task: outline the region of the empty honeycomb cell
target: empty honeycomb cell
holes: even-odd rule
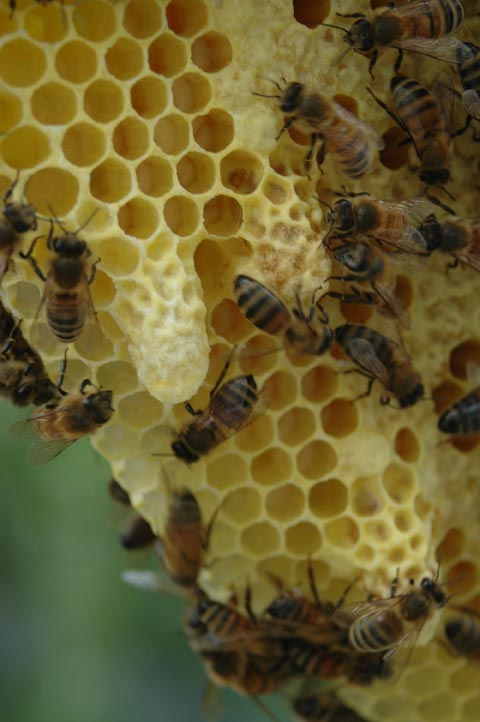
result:
[[[272,411],[282,409],[294,402],[297,396],[297,381],[294,375],[287,371],[278,371],[271,375],[264,384],[264,390],[265,398],[268,399],[268,406]]]
[[[220,32],[211,31],[197,38],[193,43],[191,49],[191,58],[193,63],[202,70],[209,73],[217,72],[221,70],[231,63],[233,54],[232,47],[227,37]]]
[[[45,167],[29,175],[28,186],[28,199],[35,206],[39,213],[49,216],[52,216],[52,209],[59,218],[70,212],[74,207],[77,202],[79,193],[79,180],[71,173],[56,167]]]
[[[469,363],[471,366],[471,373],[475,371],[475,367],[480,366],[480,342],[474,339],[469,339],[456,346],[450,353],[450,369],[453,376],[460,379],[466,379]]]
[[[31,86],[40,80],[46,69],[46,59],[44,51],[32,42],[18,38],[5,43],[0,49],[0,75],[4,82],[11,86],[22,88]]]
[[[119,401],[117,405],[117,410],[125,424],[134,428],[143,428],[157,423],[163,416],[163,405],[146,392],[138,392]]]
[[[120,80],[126,80],[135,77],[142,71],[143,65],[143,52],[141,46],[136,42],[126,38],[119,38],[107,51],[105,55],[105,61],[108,72],[112,75]]]
[[[251,333],[251,325],[239,309],[237,304],[233,301],[229,299],[223,299],[213,310],[211,314],[211,323],[212,327],[216,333],[232,343],[236,343],[242,340]]]
[[[216,489],[221,490],[228,489],[243,485],[248,478],[248,469],[244,461],[234,454],[224,454],[209,463],[207,469],[207,478],[209,485]]]
[[[157,228],[159,221],[158,214],[155,208],[147,201],[141,198],[133,198],[119,209],[118,214],[118,222],[120,227],[125,233],[134,237],[142,239],[147,238],[153,234]]]
[[[239,361],[241,368],[244,373],[251,373],[255,375],[260,375],[269,372],[276,364],[279,350],[281,350],[276,339],[265,336],[254,336],[244,343],[239,353]],[[268,397],[264,393],[264,402],[268,405]]]
[[[187,236],[193,233],[197,229],[199,222],[199,214],[197,206],[194,201],[189,198],[182,196],[173,196],[165,204],[163,211],[165,222],[172,232],[179,236]]]
[[[391,499],[398,504],[404,504],[410,502],[416,490],[415,479],[411,470],[407,467],[393,462],[387,466],[383,474],[382,482],[385,490]]]
[[[174,35],[168,34],[162,34],[153,41],[148,49],[148,60],[150,68],[154,73],[170,78],[175,76],[182,72],[187,62],[187,56],[185,44],[178,40]]]
[[[267,449],[252,460],[251,465],[251,473],[256,482],[262,485],[269,486],[277,485],[290,479],[292,471],[292,464],[289,455],[281,449],[276,447],[272,447]]]
[[[95,121],[99,123],[108,123],[115,119],[122,113],[124,105],[124,99],[121,87],[117,84],[108,80],[101,79],[93,82],[86,88],[84,95],[84,108],[86,113]]]
[[[360,537],[360,532],[357,524],[350,516],[344,516],[337,519],[332,520],[326,523],[323,529],[324,536],[332,546],[344,549],[350,549],[356,546]]]
[[[125,7],[123,17],[123,24],[127,32],[134,37],[142,39],[147,38],[158,32],[162,24],[162,15],[160,5],[154,0],[131,0]]]
[[[103,239],[97,244],[96,249],[98,254],[101,258],[103,267],[107,270],[114,276],[130,275],[134,272],[138,265],[140,257],[139,249],[132,242],[120,237],[111,237]]]
[[[354,324],[367,325],[367,323],[373,314],[373,307],[362,304],[357,304],[342,302],[340,304],[340,310],[342,315],[346,322]]]
[[[277,425],[279,437],[285,444],[294,446],[300,444],[308,438],[315,432],[316,422],[314,414],[309,410],[297,406],[292,408],[283,414],[278,421]]]
[[[69,162],[78,167],[86,167],[94,165],[105,154],[106,142],[106,138],[103,132],[98,128],[91,124],[82,122],[73,125],[68,128],[63,137],[62,144],[63,153],[65,157]]]
[[[20,170],[34,167],[47,159],[51,151],[49,140],[45,133],[33,126],[23,126],[14,130],[4,138],[1,147],[2,160],[9,166]]]
[[[31,283],[23,282],[18,282],[9,288],[9,300],[17,315],[22,318],[33,318],[38,311],[41,300],[41,294],[39,289]]]
[[[432,389],[432,396],[436,413],[439,414],[443,413],[446,409],[460,398],[463,394],[462,387],[453,381],[447,380]]]
[[[431,517],[432,510],[432,506],[430,502],[420,493],[415,496],[414,503],[415,512],[420,519],[425,519]]]
[[[191,193],[202,193],[210,189],[214,183],[215,179],[215,166],[213,162],[207,155],[196,152],[190,152],[183,156],[176,165],[176,169],[178,180],[183,188]]]
[[[254,556],[263,557],[266,555],[275,553],[281,546],[281,541],[279,533],[276,528],[267,522],[259,522],[246,528],[241,535],[241,544],[244,551]]]
[[[196,113],[203,109],[210,99],[211,95],[211,90],[209,81],[201,75],[197,73],[187,73],[175,80],[172,86],[172,96],[175,107],[179,110],[185,113]]]
[[[21,102],[15,95],[3,89],[0,89],[0,134],[5,133],[18,124],[22,117],[23,111]]]
[[[305,496],[302,490],[297,486],[290,483],[281,486],[270,491],[266,497],[265,506],[267,514],[273,519],[280,522],[288,522],[300,516],[305,508]]]
[[[164,152],[170,155],[176,155],[183,151],[187,146],[189,142],[189,126],[185,119],[179,115],[169,115],[159,120],[154,129],[154,141]]]
[[[113,357],[113,346],[110,340],[106,338],[104,334],[100,334],[99,339],[95,341],[95,345],[91,343],[90,335],[88,333],[84,333],[75,341],[75,349],[78,354],[86,360],[95,362],[104,361]]]
[[[244,525],[260,516],[262,511],[262,497],[256,489],[243,486],[242,487],[227,494],[222,503],[221,510],[221,515],[226,517],[231,521],[240,526]]]
[[[237,535],[235,529],[232,528],[231,525],[227,524],[222,520],[215,522],[210,540],[209,551],[210,556],[214,559],[220,555],[231,554],[235,552],[237,547]]]
[[[167,103],[167,92],[164,82],[159,78],[152,76],[146,76],[137,81],[130,89],[130,100],[132,108],[142,117],[148,119],[155,117],[161,114],[165,108]]]
[[[105,203],[113,203],[118,201],[128,195],[131,189],[131,177],[128,167],[122,162],[112,158],[108,158],[91,171],[90,176],[90,191],[92,196]]]
[[[401,546],[395,547],[390,550],[388,554],[388,559],[391,564],[398,566],[402,564],[408,560],[408,549],[403,545]]]
[[[426,700],[421,701],[418,706],[419,711],[423,718],[436,720],[438,722],[449,722],[456,718],[456,700],[446,693],[437,692]],[[431,690],[436,689],[433,686]]]
[[[453,671],[449,678],[449,683],[452,690],[461,696],[469,696],[478,690],[478,668],[474,665],[463,665],[459,670]],[[460,716],[459,719],[463,719]]]
[[[386,521],[380,520],[366,522],[364,526],[364,531],[371,541],[379,545],[389,541],[392,537],[393,532],[391,526]]]
[[[32,114],[37,121],[46,125],[62,125],[67,123],[73,119],[77,111],[75,95],[70,88],[60,83],[51,82],[38,87],[33,94],[31,100],[31,106]]]
[[[138,380],[135,371],[130,363],[123,361],[113,361],[102,365],[97,370],[96,382],[102,387],[112,389],[115,394],[124,394],[135,390],[138,386]]]
[[[263,194],[267,197],[270,202],[276,205],[280,205],[286,202],[290,192],[288,187],[282,184],[271,175],[263,184],[262,189]]]
[[[230,196],[222,195],[218,195],[206,202],[203,209],[203,219],[205,228],[207,232],[213,235],[226,236],[235,234],[241,228],[243,221],[243,210],[238,201]]]
[[[203,0],[173,0],[167,5],[166,14],[168,26],[175,34],[184,37],[190,37],[198,33],[204,27],[208,20],[208,14],[207,9]]]
[[[105,308],[111,305],[116,295],[116,289],[110,276],[103,272],[98,266],[94,282],[90,287],[90,292],[96,309]]]
[[[340,514],[346,509],[348,502],[348,491],[345,485],[338,479],[332,478],[314,485],[309,491],[308,504],[309,508],[313,514],[323,519],[329,518]]]
[[[91,42],[99,42],[106,39],[114,33],[116,28],[116,21],[114,7],[109,3],[103,0],[83,0],[82,4],[78,4],[73,8],[72,18],[75,29],[78,35]]]
[[[410,547],[413,551],[418,553],[422,553],[426,547],[426,540],[425,535],[415,534],[410,537],[409,542]]]
[[[62,44],[55,56],[55,67],[58,74],[61,78],[69,82],[77,84],[86,82],[95,75],[97,67],[97,57],[93,48],[85,42],[76,40]]]
[[[112,141],[115,152],[127,160],[133,160],[145,154],[149,147],[150,143],[149,131],[146,125],[137,118],[130,116],[122,120],[115,128],[113,134]]]
[[[376,557],[376,550],[372,546],[364,544],[358,547],[355,551],[355,557],[361,565],[365,565],[367,566],[371,564],[375,561]]]
[[[249,194],[254,192],[260,184],[263,174],[263,167],[258,158],[253,154],[243,150],[238,150],[230,153],[223,158],[221,162],[221,179],[224,186],[240,194]]]
[[[401,459],[407,462],[413,463],[417,461],[420,454],[420,445],[416,435],[411,429],[406,427],[399,430],[395,436],[394,445],[395,451]]]
[[[407,138],[406,134],[397,126],[389,128],[382,136],[382,140],[385,146],[379,151],[379,158],[382,165],[390,170],[397,170],[408,163],[409,148],[409,144],[404,142]]]
[[[159,197],[169,192],[173,184],[173,174],[171,166],[166,160],[158,156],[151,156],[142,161],[137,167],[136,174],[139,189],[147,195],[154,197]]]
[[[351,489],[351,493],[353,509],[356,515],[363,517],[376,515],[380,513],[383,508],[385,503],[384,494],[378,482],[376,477],[371,477],[367,476],[357,478],[353,483]]]
[[[266,413],[255,419],[255,423],[249,424],[235,435],[235,443],[238,448],[248,453],[256,452],[270,445],[274,440],[275,435],[273,422],[268,413]]]
[[[315,480],[321,478],[335,469],[338,463],[337,456],[332,446],[325,442],[320,440],[316,440],[305,445],[298,453],[296,459],[296,465],[299,472],[308,479]]]
[[[44,4],[37,3],[25,16],[24,26],[25,30],[30,36],[33,39],[40,42],[53,43],[59,42],[67,33],[64,10],[60,3]]]
[[[320,365],[311,369],[303,375],[301,385],[302,395],[307,399],[313,402],[318,403],[324,401],[332,396],[336,391],[338,383],[338,378],[332,366]]]
[[[299,556],[308,556],[315,553],[322,546],[322,538],[318,529],[312,523],[303,521],[286,529],[285,536],[285,544],[287,549],[293,554]]]
[[[438,547],[440,553],[441,549],[442,559],[445,561],[455,560],[462,552],[465,546],[465,534],[461,529],[453,528],[449,530],[440,543]]]
[[[217,108],[213,108],[207,114],[198,116],[193,119],[192,126],[193,136],[196,142],[200,147],[209,152],[218,152],[224,149],[232,142],[234,134],[234,124],[232,116],[224,110]]]
[[[393,518],[395,525],[400,532],[406,533],[414,528],[416,524],[415,514],[409,509],[405,509],[396,511]]]
[[[397,275],[395,284],[394,289],[394,293],[407,308],[411,305],[413,297],[413,289],[411,280],[405,276],[400,274],[401,275]]]
[[[319,0],[313,4],[310,0],[293,0],[293,13],[294,17],[297,22],[310,28],[316,27],[326,19],[330,13],[330,0]]]
[[[358,424],[358,414],[356,404],[349,399],[337,398],[322,409],[321,414],[322,425],[326,433],[337,438],[341,438],[353,433]]]
[[[448,572],[445,576],[447,581],[456,595],[468,593],[475,587],[477,578],[476,567],[472,562],[466,561],[460,561],[448,569]]]

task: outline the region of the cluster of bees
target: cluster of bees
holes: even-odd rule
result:
[[[367,326],[347,323],[332,329],[322,301],[327,297],[350,303],[373,305],[408,329],[410,322],[407,308],[395,294],[391,266],[409,255],[426,256],[437,250],[450,256],[454,264],[464,264],[480,272],[480,218],[460,219],[432,193],[434,188],[448,193],[453,138],[480,117],[480,48],[450,35],[460,28],[465,12],[460,0],[416,0],[378,12],[371,20],[357,13],[350,29],[328,26],[342,31],[349,50],[369,55],[371,77],[380,50],[388,46],[400,51],[390,86],[392,108],[369,91],[375,100],[403,130],[418,155],[418,176],[427,187],[425,197],[385,202],[366,194],[341,193],[328,208],[324,247],[344,271],[327,279],[349,285],[347,291],[315,291],[306,309],[297,291],[295,306],[291,309],[271,290],[251,276],[237,275],[232,291],[242,314],[259,330],[279,338],[296,353],[316,356],[326,353],[335,341],[369,385],[356,399],[369,395],[375,381],[382,383],[387,393],[381,403],[395,399],[400,409],[410,407],[425,397],[424,385],[399,336],[387,336]],[[392,679],[404,665],[427,619],[450,600],[437,578],[425,577],[406,592],[398,592],[398,580],[393,581],[390,597],[345,604],[345,594],[337,604],[320,601],[310,568],[310,589],[313,599],[279,587],[279,594],[259,616],[253,613],[248,589],[242,614],[233,600],[229,605],[212,600],[198,583],[215,517],[205,526],[196,499],[190,491],[170,489],[170,507],[161,546],[164,565],[173,583],[185,591],[191,601],[183,626],[193,648],[200,654],[211,679],[253,697],[279,689],[292,679],[338,681],[367,686],[377,679]],[[113,413],[111,391],[96,388],[85,378],[77,392],[67,393],[62,388],[67,363],[65,354],[56,385],[50,379],[38,354],[22,335],[21,326],[2,305],[0,309],[0,395],[20,406],[37,406],[30,419],[13,426],[13,434],[33,440],[28,454],[33,463],[46,463],[79,438],[108,422]],[[8,270],[12,255],[19,249],[27,232],[36,231],[38,219],[51,224],[45,240],[51,255],[48,270],[41,269],[34,256],[38,236],[21,255],[44,283],[44,293],[35,321],[66,346],[85,333],[96,333],[98,323],[89,292],[96,268],[86,241],[79,236],[86,224],[71,233],[58,218],[41,218],[30,204],[12,200],[18,177],[6,192],[0,229],[0,281]],[[313,156],[319,168],[327,152],[345,175],[356,180],[371,170],[381,143],[375,131],[322,93],[294,81],[283,88],[276,82],[277,98],[285,120],[281,132],[291,127],[311,136],[311,145],[304,162],[308,173]],[[196,410],[185,404],[194,419],[178,432],[170,447],[175,458],[192,465],[252,421],[263,411],[254,375],[239,375],[225,382],[235,348],[214,385],[207,408]],[[446,111],[434,92],[400,73],[403,51],[420,53],[455,64],[463,92],[443,88],[443,96],[460,96],[467,115],[464,127],[453,134]],[[340,703],[334,691],[304,689],[297,694],[292,704],[297,718],[314,722],[362,722],[357,714]],[[480,617],[471,609],[451,606],[456,612],[444,625],[449,647],[456,653],[480,662]],[[446,410],[438,421],[439,430],[450,435],[480,432],[480,386]],[[136,516],[121,538],[125,548],[134,549],[159,541],[145,520]],[[128,495],[113,480],[110,487],[113,498],[129,505]],[[450,214],[440,221],[431,211],[433,204]],[[9,1],[13,14],[16,0]]]

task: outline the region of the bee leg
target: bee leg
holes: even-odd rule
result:
[[[375,101],[389,116],[392,120],[404,130],[404,128],[395,115],[385,103],[381,99],[377,97],[369,87],[367,87],[367,90],[372,97]]]
[[[257,625],[258,621],[256,616],[251,606],[251,588],[248,582],[245,591],[245,597],[244,602],[246,611],[249,618],[253,625]]]
[[[215,395],[223,380],[230,366],[233,355],[237,347],[238,346],[234,345],[215,384],[210,393],[210,400]]]
[[[62,388],[64,380],[66,370],[67,362],[67,352],[68,348],[65,348],[64,356],[61,362],[59,376],[57,383],[57,389],[62,396],[68,394]]]
[[[96,268],[97,264],[101,261],[101,258],[98,258],[92,266],[91,269],[90,276],[88,279],[88,284],[91,285],[95,279],[96,273]]]
[[[323,175],[323,170],[321,169],[321,165],[323,164],[325,157],[325,139],[322,138],[322,141],[318,151],[317,150],[316,159],[316,163],[318,168]]]
[[[347,18],[359,19],[363,19],[366,17],[365,14],[361,13],[346,14],[338,13],[337,11],[336,15],[340,17]]]
[[[353,403],[363,398],[370,396],[373,385],[376,379],[373,377],[360,370],[355,369],[359,374],[365,376],[368,380],[367,390],[363,393],[352,399],[351,400]]]
[[[293,116],[289,118],[288,118],[284,124],[280,132],[275,138],[275,140],[279,140],[284,131],[289,129],[293,124],[295,122],[296,118],[297,117]]]
[[[398,589],[399,577],[399,568],[397,568],[395,578],[392,580],[390,592],[390,598],[392,598],[396,597],[397,587]]]
[[[194,410],[190,403],[186,402],[184,405],[184,406],[188,413],[192,415],[193,416],[197,416],[202,414],[204,412],[201,410]]]
[[[11,185],[6,191],[2,199],[4,204],[7,205],[19,180],[19,171],[17,170],[16,178],[14,180]],[[12,9],[12,15],[16,5],[16,0],[11,0],[9,4]],[[13,2],[13,7],[11,6]]]
[[[92,386],[93,388],[93,385],[90,379],[86,378],[81,382],[79,390],[80,393],[83,394],[87,386]]]
[[[458,137],[462,135],[467,131],[470,126],[472,120],[472,116],[468,115],[467,114],[466,120],[464,126],[463,126],[457,130],[451,133],[450,134],[450,138],[454,138]]]
[[[399,48],[397,48],[398,53],[396,62],[395,63],[393,67],[394,72],[397,76],[399,74],[401,65],[403,60],[403,50]]]
[[[5,343],[0,352],[0,356],[5,357],[8,353],[15,342],[17,334],[20,332],[21,333],[20,329],[23,319],[20,319],[16,325],[12,329],[8,338]]]
[[[308,574],[309,584],[312,595],[315,602],[320,609],[322,606],[318,593],[314,572],[310,555],[308,557],[308,568],[307,566]]]
[[[46,278],[41,270],[32,254],[33,250],[39,237],[38,235],[37,237],[33,239],[32,243],[27,253],[20,252],[19,255],[23,258],[29,260],[31,264],[33,269],[38,277],[43,281],[46,282],[47,278]]]
[[[220,510],[224,502],[221,502],[213,513],[207,526],[205,532],[203,543],[203,548],[208,551],[212,531],[215,521]]]
[[[14,12],[16,8],[16,0],[9,0],[10,14],[9,19],[11,20],[13,17]]]
[[[372,80],[374,79],[373,69],[378,59],[378,51],[379,50],[375,49],[372,54],[372,56],[369,63],[369,73]]]

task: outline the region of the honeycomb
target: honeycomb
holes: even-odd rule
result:
[[[233,280],[239,272],[255,277],[291,304],[298,289],[305,300],[330,274],[330,262],[318,245],[326,230],[316,195],[345,184],[328,155],[321,175],[306,176],[303,163],[309,140],[292,128],[276,139],[283,121],[275,102],[251,93],[273,94],[270,79],[302,82],[322,90],[379,131],[385,144],[371,174],[348,184],[348,191],[368,191],[380,198],[419,196],[424,189],[409,167],[408,148],[397,146],[402,134],[365,91],[368,84],[386,102],[395,53],[386,49],[370,81],[367,59],[351,53],[334,66],[343,45],[340,34],[318,23],[336,21],[333,3],[279,0],[263,3],[228,0],[90,0],[45,4],[19,0],[12,18],[6,0],[0,9],[0,191],[4,192],[20,170],[20,188],[42,216],[57,215],[70,230],[78,228],[98,209],[82,233],[99,263],[91,292],[103,335],[94,348],[80,337],[70,349],[65,388],[74,390],[84,377],[114,392],[115,418],[92,439],[137,507],[161,537],[165,518],[168,480],[194,490],[207,521],[219,507],[201,585],[220,601],[251,584],[254,608],[260,612],[276,593],[272,573],[287,586],[307,589],[307,562],[311,557],[321,599],[336,600],[353,577],[360,577],[351,599],[371,593],[386,596],[398,568],[401,581],[435,574],[438,554],[442,550],[441,579],[450,583],[456,602],[480,609],[478,546],[480,496],[475,438],[440,444],[436,415],[470,389],[466,377],[467,362],[480,360],[480,321],[475,292],[480,280],[471,269],[446,270],[446,258],[433,256],[398,272],[396,291],[409,308],[413,326],[403,337],[428,390],[428,400],[404,411],[379,405],[380,388],[357,404],[351,400],[363,390],[364,380],[336,372],[345,367],[336,348],[318,359],[278,350],[278,340],[261,333],[241,315],[233,299]],[[478,722],[480,714],[479,671],[470,662],[447,654],[442,643],[443,611],[423,633],[404,673],[395,685],[340,689],[342,698],[371,722]],[[238,345],[230,374],[254,373],[268,411],[193,466],[155,455],[169,453],[172,436],[189,420],[183,401],[202,409],[233,345]],[[17,254],[2,283],[2,299],[22,322],[29,338],[44,284]],[[458,216],[474,217],[478,192],[478,147],[467,133],[455,141],[451,188]],[[403,72],[427,84],[448,71],[442,63],[412,55],[404,59]],[[372,308],[326,303],[333,328],[345,321],[375,322]],[[65,348],[47,341],[37,349],[55,379]],[[480,41],[473,2],[461,38]],[[50,255],[42,238],[34,252],[43,269]],[[361,2],[353,9],[367,13],[384,2]]]

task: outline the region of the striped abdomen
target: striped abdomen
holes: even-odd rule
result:
[[[384,336],[373,329],[362,325],[345,324],[335,329],[335,339],[349,357],[353,360],[358,363],[357,359],[351,352],[349,345],[352,340],[359,338],[369,342],[373,347],[377,356],[387,368],[391,365],[393,353],[392,342]]]
[[[445,625],[445,631],[447,638],[452,646],[460,655],[467,656],[474,656],[480,659],[480,618],[472,614],[466,614],[450,619]]]
[[[262,331],[274,335],[283,332],[291,320],[290,312],[279,298],[262,284],[246,275],[239,275],[235,280],[234,291],[239,308],[249,321]]]
[[[326,141],[326,149],[334,156],[342,172],[352,178],[356,178],[360,177],[370,170],[372,163],[372,155],[370,146],[364,130],[360,124],[356,122],[354,116],[349,120],[342,115],[337,117],[335,121],[324,134]]]
[[[87,306],[78,293],[56,293],[51,295],[47,301],[47,319],[50,327],[56,338],[65,343],[69,343],[75,341],[80,335],[84,326],[87,314]]]
[[[173,492],[165,528],[163,542],[165,564],[174,582],[183,586],[191,586],[195,584],[203,561],[204,540],[202,519],[200,509],[197,501],[191,492]]]
[[[400,618],[392,611],[386,610],[384,613],[372,618],[359,619],[353,622],[349,628],[349,640],[353,648],[363,653],[373,652],[377,652],[388,649],[394,645],[404,634],[404,626]]]
[[[403,128],[410,136],[420,159],[423,160],[426,140],[441,134],[445,134],[449,137],[445,119],[438,104],[432,94],[415,80],[398,76],[392,79],[391,84],[392,98],[396,113]]]
[[[215,395],[211,401],[206,413],[215,420],[218,425],[224,429],[225,435],[242,427],[246,422],[251,414],[258,399],[256,384],[253,375],[243,375],[235,378],[224,384]]]
[[[233,609],[220,603],[212,601],[207,598],[201,598],[198,604],[198,615],[201,622],[205,627],[209,635],[214,641],[223,640],[223,641],[236,639],[239,635],[243,638],[246,632],[251,626],[246,617],[237,612]]]
[[[408,13],[408,37],[414,37],[437,38],[454,32],[462,23],[465,15],[465,11],[462,4],[459,0],[428,0],[428,10],[425,6],[425,0],[414,1],[400,7],[398,14],[395,9],[391,12],[405,17],[405,12],[401,13],[404,6]]]
[[[464,90],[474,90],[478,93],[480,93],[480,48],[472,43],[463,43],[469,48],[473,55],[469,60],[458,63],[457,68],[460,79]]]
[[[480,432],[480,386],[469,394],[462,398],[443,413],[438,422],[438,427],[441,432],[452,434],[466,434]]]

